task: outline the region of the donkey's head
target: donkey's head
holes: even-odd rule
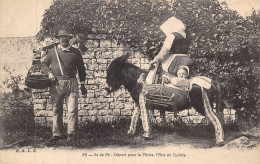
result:
[[[123,75],[122,72],[123,67],[126,65],[126,61],[130,55],[131,54],[127,54],[120,57],[119,57],[112,61],[107,70],[107,75],[106,79],[107,87],[105,88],[108,93],[109,93],[113,92],[117,90],[123,85],[125,80]]]

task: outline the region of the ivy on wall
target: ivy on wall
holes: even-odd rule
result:
[[[259,45],[259,36],[260,14],[253,10],[251,17],[243,18],[235,11],[230,10],[225,2],[221,4],[216,0],[177,0],[173,1],[167,0],[86,0],[56,0],[45,13],[41,24],[42,28],[36,37],[40,40],[53,36],[59,27],[64,26],[68,27],[74,34],[82,33],[86,35],[91,34],[105,34],[117,40],[119,44],[123,44],[129,46],[134,47],[150,58],[153,58],[159,51],[165,38],[165,36],[159,27],[166,20],[171,16],[175,16],[183,21],[186,25],[187,40],[190,42],[189,48],[189,52],[196,61],[196,67],[193,69],[199,74],[217,78],[223,84],[223,96],[231,102],[236,109],[245,109],[238,111],[245,117],[249,117],[256,120],[259,119],[259,109],[260,105],[259,100],[259,56],[260,52]]]

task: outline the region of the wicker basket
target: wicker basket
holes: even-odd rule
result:
[[[48,75],[42,73],[41,70],[40,66],[36,65],[33,65],[29,70],[27,75],[25,79],[25,85],[31,88],[36,89],[44,89],[51,86],[52,84],[51,78],[50,80],[48,77]]]
[[[177,88],[170,87],[160,84],[146,84],[145,86],[144,84],[143,92],[144,92],[147,99],[147,103],[151,105],[157,105],[166,107],[170,107],[179,108],[184,106],[188,103],[189,99],[188,94],[189,96],[189,91],[183,90],[176,87]]]

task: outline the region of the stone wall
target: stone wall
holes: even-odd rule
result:
[[[87,122],[92,122],[96,121],[101,122],[114,122],[122,118],[130,118],[135,105],[127,91],[122,87],[116,92],[108,96],[104,88],[106,80],[106,70],[111,61],[120,56],[127,53],[131,54],[129,61],[130,62],[143,69],[147,69],[149,65],[148,59],[138,52],[133,49],[118,45],[116,41],[108,39],[104,36],[89,36],[85,44],[88,49],[83,55],[83,59],[85,64],[87,77],[86,78],[87,98],[83,98],[80,92],[80,95],[78,109],[79,107],[79,123],[85,124]],[[50,126],[52,123],[52,119],[51,98],[47,89],[43,90],[33,90],[33,99],[35,114],[35,120],[38,124]],[[178,117],[188,124],[208,124],[207,120],[193,109],[189,109],[178,113]],[[228,124],[236,122],[235,111],[230,109],[224,109],[224,118]],[[175,120],[173,113],[167,112],[166,118],[169,121]],[[159,111],[156,110],[153,114],[154,118],[159,118]],[[64,103],[64,120],[67,121],[66,114],[66,106]]]

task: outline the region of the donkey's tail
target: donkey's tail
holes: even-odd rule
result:
[[[222,99],[221,88],[220,84],[216,81],[214,85],[215,85],[216,89],[215,87],[216,91],[216,112],[217,116],[220,120],[221,123],[224,124],[223,115],[223,109],[224,111],[223,103]]]

